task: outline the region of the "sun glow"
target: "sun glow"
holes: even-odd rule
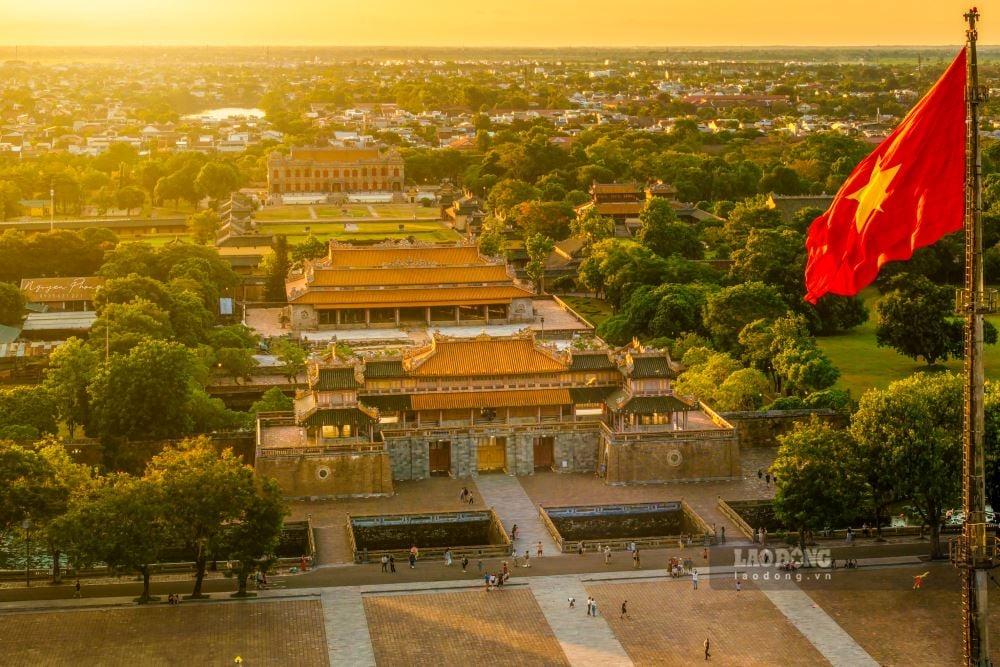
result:
[[[798,45],[959,44],[964,38],[962,13],[970,3],[953,0],[912,0],[901,13],[899,0],[819,0],[807,3],[800,0],[721,0],[708,4],[687,0],[623,0],[613,6],[594,0],[510,0],[500,3],[469,3],[464,0],[381,0],[375,3],[340,0],[95,0],[35,0],[31,2],[0,1],[4,23],[0,43],[8,45],[292,45],[587,46]],[[992,17],[984,15],[984,29]]]

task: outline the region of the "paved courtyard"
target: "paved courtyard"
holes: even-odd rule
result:
[[[185,602],[178,606],[162,604],[149,606],[33,613],[4,614],[0,636],[0,663],[14,667],[79,666],[190,666],[231,665],[238,655],[247,667],[265,665],[308,667],[327,664],[323,616],[319,600],[301,601],[260,601],[217,604]]]
[[[385,667],[424,664],[457,665],[505,665],[516,666],[569,664],[530,590],[507,588],[487,593],[483,590],[452,593],[366,597],[364,603],[378,666]]]
[[[703,662],[703,641],[709,637],[713,664],[730,665],[817,665],[826,663],[821,655],[770,602],[765,595],[748,584],[738,594],[735,589],[712,587],[704,579],[696,592],[688,579],[683,580],[617,584],[590,584],[586,590],[597,600],[605,619],[635,665],[676,665]],[[624,600],[628,601],[628,618],[621,618],[620,607]]]

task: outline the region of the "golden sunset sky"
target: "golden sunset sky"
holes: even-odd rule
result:
[[[963,13],[973,3],[950,0],[499,0],[490,2],[457,0],[0,0],[0,45],[345,45],[536,46],[849,45],[957,45],[964,41]],[[982,42],[989,44],[1000,43],[1000,3],[983,3]]]

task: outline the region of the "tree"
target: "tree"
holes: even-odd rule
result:
[[[593,207],[586,210],[583,214],[578,216],[569,223],[572,234],[585,239],[588,245],[614,236],[615,226],[613,219],[602,216]]]
[[[800,549],[806,547],[806,532],[847,525],[856,517],[864,483],[851,463],[855,458],[853,454],[854,440],[847,431],[836,429],[814,418],[807,424],[798,424],[792,432],[778,438],[779,448],[772,469],[777,479],[773,505],[776,516],[786,525],[798,530]]]
[[[157,279],[143,275],[133,273],[123,277],[114,277],[107,281],[98,291],[94,299],[94,305],[100,316],[107,304],[127,304],[137,300],[144,300],[153,304],[162,310],[169,312],[173,304],[172,299],[165,285]]]
[[[739,247],[743,245],[749,235],[751,229],[773,229],[782,225],[782,219],[780,211],[769,206],[766,197],[759,195],[736,204],[724,225],[723,230],[724,237],[731,247]]]
[[[0,531],[5,532],[20,525],[24,519],[39,520],[56,515],[69,493],[59,482],[49,461],[37,450],[20,446],[7,440],[0,440]]]
[[[195,554],[196,577],[192,597],[201,597],[201,590],[208,560],[216,554],[224,555],[221,547],[228,525],[241,519],[256,494],[253,469],[245,465],[228,448],[219,454],[206,437],[183,441],[177,448],[168,448],[153,458],[147,469],[146,476],[157,483],[163,490],[165,498],[164,510],[170,524],[170,532]]]
[[[704,255],[704,248],[697,232],[694,228],[686,224],[678,222],[675,210],[669,200],[659,197],[649,199],[640,215],[641,226],[636,236],[637,240],[661,257],[668,257],[675,254],[690,259],[701,259]]]
[[[962,379],[951,373],[932,374],[922,373],[891,383],[887,389],[872,389],[864,394],[851,421],[851,432],[861,445],[870,451],[880,447],[886,448],[897,481],[896,496],[911,501],[931,532],[931,558],[942,557],[940,530],[946,508],[957,501],[961,488],[963,401]]]
[[[276,346],[277,358],[282,364],[282,371],[285,377],[291,382],[297,382],[298,375],[306,371],[306,364],[307,352],[299,346],[287,341],[283,341]]]
[[[170,544],[170,535],[164,507],[168,499],[161,484],[151,478],[136,479],[127,475],[111,475],[91,496],[74,504],[68,513],[58,520],[52,530],[66,549],[77,569],[100,561],[115,570],[139,572],[143,580],[143,590],[137,602],[144,603],[154,600],[150,594],[151,566],[159,561],[162,553]]]
[[[554,243],[552,239],[541,234],[536,234],[525,240],[525,247],[528,257],[528,261],[525,267],[525,272],[535,285],[536,290],[540,293],[544,292],[544,280],[545,264],[554,247]]]
[[[190,433],[192,421],[187,409],[192,390],[192,380],[196,363],[190,351],[179,343],[159,340],[142,340],[126,353],[113,355],[100,366],[88,388],[94,433],[103,439],[166,439]]]
[[[206,341],[212,326],[216,317],[205,307],[205,300],[198,292],[199,284],[188,281],[182,282],[174,279],[169,286],[173,303],[169,315],[174,339],[189,347],[193,347]]]
[[[55,402],[59,418],[66,423],[71,438],[75,437],[77,425],[87,425],[90,417],[90,400],[87,387],[99,363],[98,354],[82,340],[76,337],[72,337],[63,344],[54,349],[49,358],[43,385]]]
[[[758,319],[776,319],[786,312],[787,306],[775,287],[759,282],[748,282],[724,288],[709,295],[706,303],[704,322],[705,326],[720,349],[729,350],[736,348],[740,331],[748,324]]]
[[[237,572],[238,590],[234,597],[242,597],[247,595],[247,580],[252,573],[266,562],[273,559],[282,534],[284,518],[289,513],[280,489],[274,480],[267,478],[255,479],[253,492],[249,497],[240,517],[229,525],[223,535],[220,551],[225,558],[240,562]]]
[[[0,282],[0,324],[19,327],[24,316],[25,302],[25,298],[23,292],[16,286],[10,283]]]
[[[323,257],[329,252],[329,244],[318,239],[314,235],[310,234],[304,242],[292,246],[291,254],[293,262],[300,263],[304,260],[309,259],[315,259]]]
[[[287,396],[277,387],[272,387],[265,392],[260,399],[252,404],[250,411],[253,414],[258,414],[262,412],[272,412],[289,411],[293,409],[294,403],[292,398]]]
[[[499,219],[505,219],[518,204],[539,198],[539,193],[537,189],[525,182],[517,179],[507,178],[496,183],[490,191],[486,201],[487,208]]]
[[[100,309],[100,316],[94,321],[89,334],[88,343],[94,350],[100,350],[108,355],[129,353],[138,343],[147,340],[170,340],[174,334],[170,319],[170,313],[144,298],[138,298],[126,303],[109,303]]]
[[[814,310],[819,320],[819,328],[814,332],[818,335],[832,335],[848,331],[866,322],[869,317],[868,310],[863,300],[857,296],[847,297],[828,293],[820,298],[814,306]]]
[[[117,190],[115,197],[116,204],[119,208],[126,209],[129,215],[131,215],[132,210],[141,208],[145,202],[145,194],[140,188],[133,186],[127,186]]]
[[[775,371],[787,380],[784,386],[786,392],[793,391],[803,395],[831,387],[839,377],[840,373],[827,356],[811,342],[806,346],[791,346],[784,348],[773,360]]]
[[[290,267],[288,243],[286,235],[277,235],[274,242],[273,253],[270,257],[270,263],[267,267],[266,272],[265,299],[273,303],[284,303],[287,298],[285,287],[285,281]]]
[[[504,236],[499,224],[489,225],[484,224],[482,232],[480,236],[478,245],[480,253],[487,257],[496,257],[502,255],[504,251]]]
[[[889,290],[877,304],[878,323],[876,330],[876,340],[879,347],[891,347],[901,354],[916,360],[922,356],[928,365],[933,365],[938,359],[947,360],[949,352],[954,347],[948,342],[955,335],[946,318],[953,306],[953,289],[946,286],[933,284],[926,277],[907,274],[899,274],[891,279],[888,285]]]
[[[208,162],[201,167],[194,181],[195,192],[203,196],[207,196],[217,200],[227,197],[238,187],[240,178],[238,170],[230,163]]]
[[[574,214],[572,208],[561,202],[550,202],[528,201],[520,204],[512,209],[511,216],[517,227],[521,229],[526,239],[539,234],[554,239],[562,240],[569,236],[570,230],[570,223]]]
[[[28,440],[33,441],[46,434],[54,434],[59,430],[55,419],[56,409],[55,401],[44,387],[21,385],[0,389],[0,439]]]
[[[5,222],[11,218],[23,215],[23,207],[20,203],[23,197],[20,189],[14,182],[0,180],[0,221]]]
[[[214,240],[221,222],[215,211],[207,210],[189,215],[187,221],[187,226],[196,242],[203,245]]]
[[[222,348],[216,351],[216,361],[220,369],[221,369],[238,383],[240,379],[249,377],[254,369],[258,364],[249,351],[244,348]]]
[[[789,304],[798,303],[805,294],[803,278],[806,259],[805,243],[802,235],[788,228],[776,229],[751,229],[744,247],[732,253],[733,262],[730,271],[734,279],[744,282],[759,281],[779,288]]]

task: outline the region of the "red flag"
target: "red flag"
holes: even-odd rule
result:
[[[812,223],[806,242],[808,260],[805,274],[806,300],[813,303],[827,292],[843,295],[854,295],[874,280],[880,268],[889,261],[909,259],[915,249],[932,244],[944,235],[963,228],[966,112],[965,108],[966,54],[964,48],[945,73],[888,137],[856,167],[841,187],[829,209]]]

